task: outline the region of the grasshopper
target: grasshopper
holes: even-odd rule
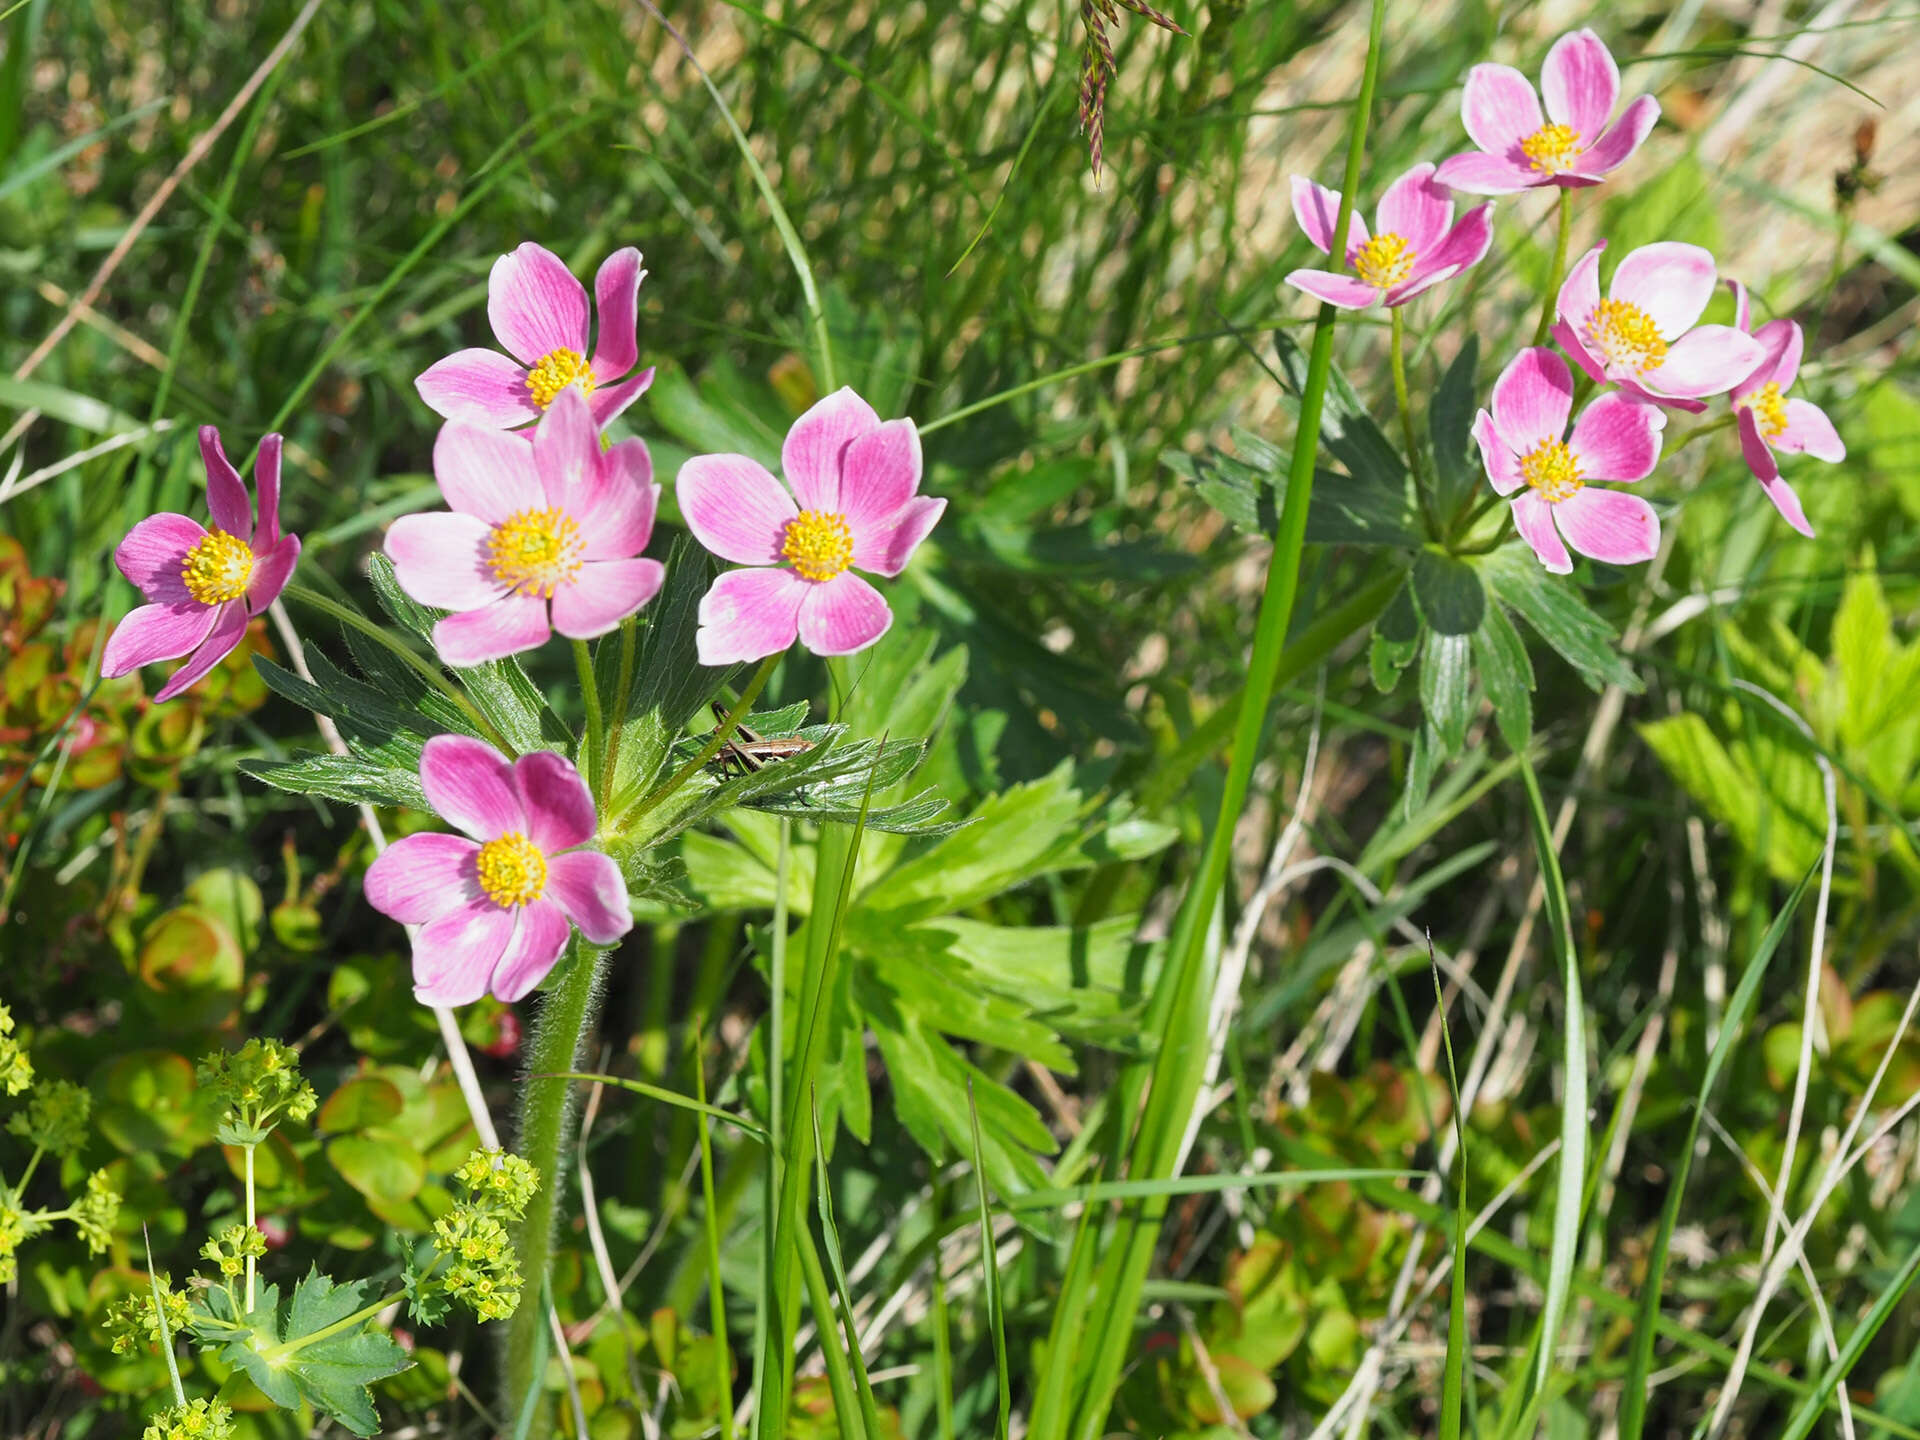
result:
[[[814,742],[800,737],[763,737],[743,724],[736,724],[733,733],[709,763],[720,766],[723,772],[753,773],[763,769],[766,764],[804,753],[814,747]],[[716,700],[711,706],[717,722],[724,723],[727,711]]]

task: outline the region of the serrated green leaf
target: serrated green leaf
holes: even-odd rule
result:
[[[1370,638],[1369,663],[1371,677],[1377,689],[1383,693],[1390,693],[1397,685],[1400,674],[1418,653],[1422,624],[1413,599],[1410,581],[1397,592],[1378,621]]]
[[[1426,805],[1438,767],[1440,747],[1431,725],[1424,722],[1417,729],[1413,743],[1409,750],[1402,802],[1403,813],[1411,820]]]
[[[1430,403],[1429,424],[1436,478],[1434,507],[1439,517],[1452,517],[1479,483],[1479,473],[1471,452],[1471,427],[1476,411],[1475,381],[1479,354],[1478,335],[1469,333],[1441,378]]]
[[[286,762],[243,757],[237,764],[242,772],[273,787],[293,793],[315,795],[352,804],[362,803],[430,810],[415,769],[354,756],[315,754]]]
[[[1471,712],[1471,641],[1467,635],[1430,633],[1423,648],[1420,679],[1420,690],[1423,712],[1444,754],[1450,756],[1456,754],[1464,743]]]
[[[1510,747],[1518,752],[1530,742],[1532,730],[1531,693],[1534,681],[1530,661],[1519,633],[1498,604],[1488,605],[1482,625],[1472,637],[1475,661],[1501,733]]]
[[[1480,571],[1495,596],[1523,618],[1596,690],[1616,683],[1629,693],[1639,694],[1645,688],[1616,647],[1616,634],[1612,627],[1586,604],[1569,580],[1546,573],[1525,543],[1514,542],[1478,560]]]
[[[1479,629],[1487,608],[1485,588],[1478,572],[1470,565],[1456,557],[1431,550],[1422,550],[1416,559],[1411,574],[1411,586],[1420,614],[1430,628],[1441,635],[1458,636],[1470,635]]]

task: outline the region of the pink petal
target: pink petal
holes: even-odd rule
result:
[[[213,625],[183,666],[175,671],[155,697],[157,703],[172,699],[200,680],[225,658],[239,643],[244,636],[249,618],[246,606],[238,602],[228,602],[213,608]]]
[[[513,776],[527,821],[527,837],[545,854],[580,846],[592,838],[597,827],[596,810],[589,788],[573,763],[557,752],[541,750],[524,755],[513,764]]]
[[[200,427],[199,443],[207,478],[209,510],[216,528],[246,540],[251,540],[253,529],[252,507],[242,480],[226,456],[216,427],[208,425]]]
[[[445,512],[403,516],[390,526],[383,548],[395,567],[396,580],[407,594],[421,604],[454,611],[475,610],[500,598],[509,589],[491,573],[486,547],[494,528],[476,515]]]
[[[363,890],[372,908],[402,924],[426,924],[458,907],[475,902],[481,895],[475,863],[479,847],[473,840],[439,832],[414,834],[396,840],[370,864],[364,877]]]
[[[1743,283],[1733,279],[1727,279],[1725,283],[1733,294],[1736,308],[1736,316],[1735,327],[1743,332],[1752,333],[1750,295]]]
[[[1504,155],[1475,151],[1458,153],[1443,161],[1436,173],[1436,180],[1451,189],[1476,195],[1503,195],[1551,184],[1553,177],[1533,169],[1531,164],[1513,161]]]
[[[1477,264],[1487,253],[1491,244],[1491,203],[1479,205],[1462,217],[1438,242],[1417,259],[1410,280],[1388,294],[1388,304],[1396,304]]]
[[[1694,328],[1671,345],[1661,366],[1646,373],[1647,387],[1659,396],[1694,398],[1715,395],[1728,391],[1755,368],[1763,354],[1759,341],[1729,326],[1707,325]]]
[[[559,905],[539,899],[518,909],[516,928],[493,970],[489,988],[497,999],[511,1003],[524,998],[547,976],[560,958],[570,937],[570,927]]]
[[[855,532],[854,563],[859,569],[889,577],[897,575],[905,568],[913,553],[938,522],[947,506],[947,499],[916,495],[886,523]]]
[[[1808,538],[1814,538],[1814,530],[1807,518],[1797,493],[1789,482],[1777,473],[1773,478],[1760,480],[1761,488],[1778,512],[1797,531]]]
[[[653,481],[653,468],[649,450],[642,439],[634,438],[615,444],[601,459],[599,469],[603,484],[596,499],[574,510],[587,544],[583,555],[589,560],[622,559],[639,554],[649,543],[656,518],[660,489]]]
[[[1413,167],[1392,183],[1382,195],[1377,207],[1375,234],[1400,234],[1417,254],[1424,255],[1442,236],[1451,222],[1453,209],[1447,190],[1434,179],[1435,166],[1424,162]]]
[[[1600,257],[1605,247],[1604,241],[1583,254],[1570,269],[1556,299],[1556,317],[1577,332],[1583,330],[1590,315],[1599,303],[1600,291],[1598,274]]]
[[[1572,407],[1573,381],[1566,363],[1546,347],[1528,347],[1515,356],[1495,382],[1490,409],[1496,431],[1514,453],[1524,456],[1545,441],[1561,440]]]
[[[1764,485],[1780,476],[1778,462],[1760,429],[1757,417],[1749,406],[1741,406],[1736,411],[1736,420],[1743,456],[1755,477]]]
[[[546,503],[536,470],[531,446],[522,437],[455,421],[444,425],[435,441],[433,461],[435,477],[451,509],[478,517],[491,525],[500,525],[519,512],[544,508]]]
[[[658,591],[664,579],[665,568],[660,562],[645,558],[586,561],[573,580],[557,587],[552,598],[552,628],[572,639],[591,639],[615,629],[622,620],[641,609]]]
[[[280,596],[297,564],[302,548],[300,537],[287,535],[269,552],[258,559],[248,587],[246,598],[248,613],[253,616],[262,613]]]
[[[616,863],[608,856],[592,851],[580,850],[552,857],[549,862],[547,892],[562,908],[588,941],[598,945],[612,944],[632,928],[633,922],[627,888]]]
[[[1557,321],[1551,328],[1551,336],[1591,380],[1598,384],[1610,383],[1600,358],[1589,351],[1578,333],[1566,321]]]
[[[1762,326],[1754,335],[1765,344],[1769,344],[1769,332],[1776,327],[1782,327],[1786,333],[1785,341],[1780,347],[1774,369],[1768,377],[1783,390],[1789,389],[1796,381],[1804,350],[1804,334],[1798,323],[1789,319],[1779,319]]]
[[[845,450],[854,440],[879,428],[881,421],[871,407],[850,388],[844,387],[814,404],[794,422],[783,443],[782,458],[783,475],[802,509],[837,513],[841,511],[841,467]]]
[[[1650,503],[1633,494],[1589,486],[1552,508],[1552,515],[1570,546],[1595,560],[1617,565],[1637,563],[1652,559],[1658,550],[1660,534],[1659,520]]]
[[[150,600],[166,604],[193,603],[182,579],[186,555],[207,533],[203,527],[186,516],[160,512],[141,521],[130,530],[115,551],[115,561],[122,573]]]
[[[1631,102],[1616,122],[1576,158],[1574,172],[1562,179],[1595,182],[1621,165],[1635,153],[1650,133],[1660,115],[1660,103],[1651,95],[1642,95]]]
[[[280,540],[279,511],[283,438],[278,433],[267,435],[262,439],[255,469],[259,517],[251,542],[256,554],[265,554],[273,550]]]
[[[1446,265],[1435,269],[1416,263],[1413,272],[1413,278],[1387,290],[1381,295],[1382,303],[1391,308],[1403,305],[1434,287],[1455,277],[1462,267],[1455,265]]]
[[[473,1003],[485,994],[496,965],[516,931],[516,913],[482,898],[440,916],[416,933],[413,942],[412,964],[416,999],[426,1005],[449,1007]]]
[[[827,582],[810,585],[801,605],[799,615],[799,632],[802,643],[816,655],[826,656],[852,654],[876,642],[890,626],[893,616],[880,592],[858,575],[848,571]]]
[[[1806,453],[1833,464],[1845,459],[1846,452],[1845,444],[1823,409],[1801,398],[1792,398],[1786,401],[1787,427],[1774,441],[1775,448],[1787,453]]]
[[[610,255],[600,266],[595,281],[598,333],[590,367],[598,380],[609,381],[625,375],[637,364],[637,292],[644,275],[640,250],[626,246]]]
[[[1660,454],[1662,431],[1656,407],[1612,391],[1592,401],[1581,414],[1568,441],[1585,479],[1633,482],[1652,472]]]
[[[539,596],[516,591],[477,609],[448,616],[435,623],[432,640],[441,659],[454,667],[468,667],[531,650],[546,642],[551,633],[547,600]]]
[[[505,349],[527,366],[532,366],[557,349],[569,349],[584,357],[587,352],[589,311],[585,289],[557,256],[536,243],[526,242],[496,261],[490,274],[488,312],[493,331]]]
[[[1519,71],[1505,65],[1479,64],[1470,71],[1463,98],[1462,111],[1464,125],[1477,147],[1490,154],[1518,162],[1521,142],[1542,128],[1545,122],[1534,88]]]
[[[653,366],[648,368],[617,384],[600,384],[589,399],[590,407],[597,423],[604,427],[623,412],[651,386],[655,373]]]
[[[587,401],[577,386],[569,385],[554,398],[533,432],[532,446],[534,466],[546,506],[558,507],[577,517],[584,504],[596,502],[602,489],[600,436]]]
[[[184,656],[205,640],[213,627],[217,608],[186,598],[179,602],[150,604],[134,609],[119,622],[103,648],[100,673],[107,678],[116,678],[148,664]]]
[[[1553,513],[1555,507],[1530,490],[1517,496],[1512,503],[1512,513],[1517,532],[1534,551],[1544,568],[1552,573],[1567,574],[1572,572],[1572,560],[1554,524]]]
[[[786,569],[745,569],[726,572],[717,578],[700,603],[696,639],[700,664],[712,667],[759,659],[791,647],[798,633],[799,614],[809,583]]]
[[[724,559],[740,564],[765,565],[779,561],[785,526],[799,514],[792,497],[766,469],[743,455],[721,454],[694,457],[681,466],[675,485],[681,513],[690,530],[705,548]]]
[[[843,458],[839,508],[855,533],[856,543],[864,530],[890,522],[918,491],[923,465],[918,431],[913,421],[902,419],[887,422],[849,445]]]
[[[468,348],[442,359],[416,377],[415,386],[426,406],[447,419],[498,429],[510,428],[538,418],[541,412],[533,402],[527,383],[527,369],[506,355],[488,349]]]
[[[485,842],[511,832],[526,833],[529,825],[512,766],[500,752],[477,738],[443,733],[429,739],[423,747],[419,775],[427,800],[436,813],[475,840]]]
[[[1311,269],[1298,269],[1284,276],[1286,282],[1322,301],[1344,309],[1365,309],[1381,296],[1381,291],[1351,276]]]
[[[1547,116],[1556,122],[1567,125],[1586,141],[1598,135],[1613,111],[1619,96],[1619,70],[1607,47],[1591,29],[1584,29],[1562,36],[1549,51],[1542,70],[1541,90]]]
[[[1292,205],[1296,221],[1311,243],[1324,253],[1332,254],[1331,241],[1341,199],[1340,195],[1302,176],[1291,176]],[[1356,207],[1349,217],[1347,255],[1369,239],[1366,225]]]
[[[1621,259],[1608,290],[1613,299],[1632,303],[1648,313],[1663,339],[1671,342],[1689,330],[1699,318],[1711,298],[1717,280],[1712,254],[1698,246],[1677,242],[1659,242],[1638,248]]]
[[[1515,452],[1499,434],[1489,413],[1483,409],[1477,413],[1471,432],[1480,450],[1484,468],[1495,491],[1502,496],[1510,495],[1525,482]]]
[[[1762,357],[1753,369],[1730,393],[1737,403],[1761,388],[1769,381],[1780,384],[1783,390],[1792,382],[1777,380],[1786,351],[1798,328],[1794,321],[1781,319],[1768,322],[1757,331],[1750,331],[1744,326],[1735,326],[1744,333],[1751,333],[1763,348]],[[1796,374],[1799,355],[1796,344],[1793,369]]]

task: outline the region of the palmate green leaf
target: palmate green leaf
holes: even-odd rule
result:
[[[1587,605],[1576,589],[1566,578],[1548,574],[1524,542],[1514,542],[1476,560],[1491,593],[1526,620],[1596,691],[1611,683],[1637,695],[1645,688],[1616,648],[1613,628]]]
[[[245,757],[238,762],[240,771],[274,788],[297,794],[315,795],[345,803],[429,809],[417,775],[417,752],[413,768],[383,760],[319,753],[286,762]]]
[[[1522,638],[1499,604],[1488,604],[1482,624],[1472,636],[1474,657],[1485,691],[1494,709],[1496,722],[1509,747],[1517,751],[1529,744],[1532,733],[1531,691],[1535,680]]]
[[[1420,679],[1421,707],[1444,756],[1456,754],[1463,745],[1472,711],[1471,639],[1467,634],[1448,634],[1430,631],[1423,648]]]
[[[1825,841],[1825,807],[1818,770],[1803,749],[1760,724],[1751,726],[1745,739],[1724,744],[1705,717],[1690,711],[1639,725],[1638,733],[1677,781],[1752,854],[1759,854],[1775,877],[1787,883],[1797,878],[1823,849]]]
[[[1395,444],[1387,438],[1337,364],[1331,368],[1320,424],[1320,446],[1334,457],[1352,481],[1399,497],[1409,516],[1418,516],[1407,487],[1411,478]],[[1275,330],[1273,338],[1288,401],[1295,403],[1304,391],[1309,357],[1287,331]],[[1418,534],[1417,521],[1408,527]]]
[[[1478,336],[1469,333],[1444,373],[1433,395],[1429,411],[1429,428],[1435,466],[1435,511],[1442,517],[1452,517],[1479,484],[1479,471],[1472,453],[1471,428],[1477,407],[1475,383],[1479,354]]]
[[[1162,462],[1194,487],[1201,496],[1244,533],[1270,539],[1277,529],[1291,460],[1288,451],[1248,432],[1234,431],[1235,455],[1216,449],[1196,456],[1176,449],[1163,452]],[[1311,542],[1403,547],[1419,543],[1417,515],[1409,509],[1404,480],[1396,485],[1371,472],[1350,476],[1324,469],[1318,470],[1307,521],[1306,537]]]
[[[1369,659],[1370,675],[1375,686],[1381,693],[1391,693],[1396,687],[1401,673],[1418,654],[1423,624],[1415,604],[1410,580],[1395,595],[1375,626],[1370,640]]]
[[[699,603],[717,572],[713,559],[689,537],[682,537],[672,548],[662,589],[645,610],[646,622],[637,652],[636,680],[617,762],[613,793],[622,804],[663,780],[674,743],[727,680],[735,667],[709,668],[698,664],[696,642]],[[609,717],[609,724],[622,723],[619,717]]]
[[[1487,609],[1485,588],[1478,572],[1462,559],[1430,549],[1423,549],[1416,559],[1411,574],[1411,587],[1420,615],[1429,628],[1441,635],[1452,636],[1470,635],[1479,629]]]

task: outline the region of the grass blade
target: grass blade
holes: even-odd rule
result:
[[[972,1161],[985,1274],[986,1322],[993,1340],[998,1390],[998,1402],[995,1440],[1008,1440],[1011,1386],[1005,1334],[1002,1294],[982,1150],[981,1134],[972,1084],[969,1079],[968,1088],[972,1145]]]
[[[727,1338],[724,1285],[721,1277],[719,1222],[715,1194],[711,1138],[706,1097],[704,1041],[696,1026],[693,1045],[697,1103],[696,1122],[699,1149],[703,1208],[703,1226],[707,1247],[710,1318],[715,1345],[717,1390],[720,1397],[722,1440],[734,1440],[731,1354]]]
[[[1467,1157],[1460,1089],[1440,976],[1429,933],[1428,946],[1442,1040],[1447,1063],[1456,1146],[1456,1201],[1452,1248],[1453,1268],[1450,1280],[1450,1302],[1441,1401],[1440,1440],[1459,1440],[1461,1433],[1462,1402],[1466,1387],[1465,1370],[1467,1339],[1465,1274],[1468,1249]]]
[[[1840,1353],[1796,1411],[1782,1436],[1782,1440],[1805,1440],[1824,1412],[1827,1398],[1842,1384],[1870,1343],[1920,1273],[1920,1246],[1915,1247],[1866,1315],[1854,1329]]]
[[[839,1300],[839,1309],[863,1423],[869,1436],[878,1439],[884,1434],[862,1354],[857,1327],[854,1320],[853,1303],[835,1223],[825,1164],[815,1164],[816,1202],[822,1226],[822,1236],[834,1286]],[[816,1155],[823,1151],[819,1130],[817,1103],[812,1114]],[[823,1331],[831,1322],[831,1316],[824,1314],[818,1317]]]

